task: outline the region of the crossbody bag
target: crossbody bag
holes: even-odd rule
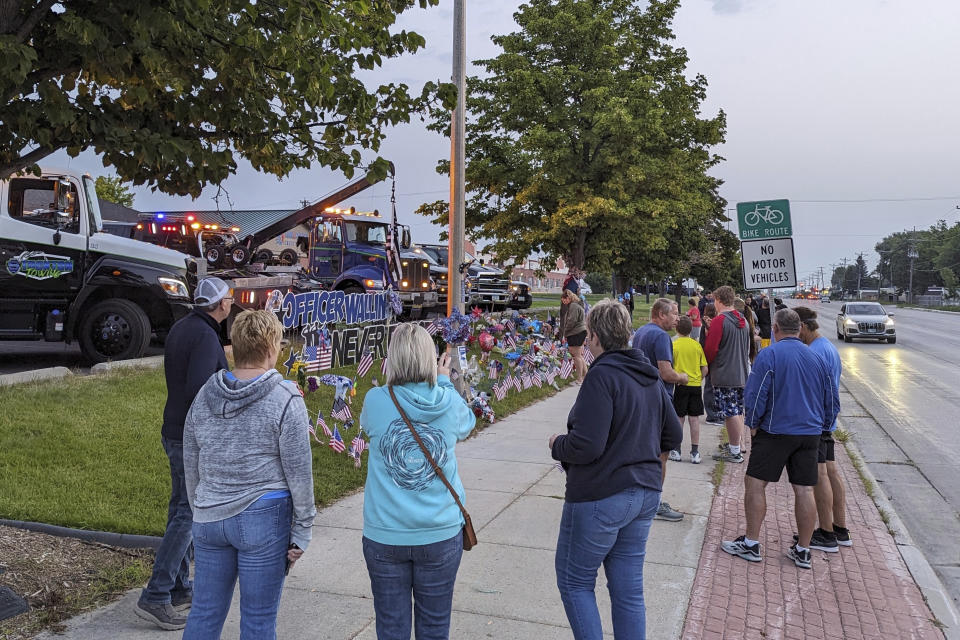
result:
[[[418,434],[397,399],[392,386],[388,386],[388,391],[396,407],[412,435],[422,451],[425,457],[430,463],[436,475],[443,483],[453,497],[464,518],[463,535],[463,549],[468,551],[478,543],[476,534],[470,517],[455,490],[449,482],[440,468],[435,461]]]

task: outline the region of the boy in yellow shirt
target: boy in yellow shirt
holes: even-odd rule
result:
[[[677,372],[687,374],[689,381],[685,384],[677,384],[673,396],[673,404],[682,425],[686,416],[689,425],[691,448],[691,463],[698,464],[702,461],[699,449],[699,441],[700,431],[699,418],[704,412],[701,384],[708,371],[707,362],[704,351],[698,341],[689,337],[692,329],[692,320],[686,316],[680,316],[677,325],[677,338],[673,341],[674,368]],[[678,461],[682,460],[680,451],[672,450],[669,455],[670,460]]]

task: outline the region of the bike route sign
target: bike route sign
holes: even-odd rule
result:
[[[737,203],[737,211],[740,240],[754,240],[791,237],[792,229],[788,199]]]
[[[741,242],[742,265],[744,286],[744,290],[754,290],[780,288],[796,288],[797,282],[792,238],[777,238],[779,239],[745,241]]]

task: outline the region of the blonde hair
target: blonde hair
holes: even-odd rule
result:
[[[242,367],[262,364],[264,360],[268,358],[273,349],[278,349],[282,338],[283,327],[275,314],[265,310],[246,310],[235,317],[231,328],[230,335],[236,367]]]
[[[586,323],[589,333],[597,337],[604,351],[621,350],[627,348],[632,334],[632,325],[627,308],[622,304],[611,298],[604,298],[591,308],[586,319]]]
[[[420,325],[411,323],[401,323],[394,331],[387,350],[387,362],[386,385],[395,385],[426,382],[433,386],[437,384],[437,364],[434,343],[429,333]]]

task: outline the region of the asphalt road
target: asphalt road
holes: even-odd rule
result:
[[[0,374],[5,374],[58,366],[64,366],[82,373],[89,373],[90,365],[82,357],[78,344],[67,345],[63,343],[51,343],[40,341],[0,341]],[[145,356],[163,355],[163,347],[155,341],[147,349]]]
[[[960,604],[960,314],[947,314],[908,309],[894,309],[898,343],[894,345],[865,340],[847,344],[836,338],[836,317],[842,303],[834,303],[805,302],[820,315],[821,334],[830,338],[838,348],[843,364],[842,383],[862,409],[858,416],[847,419],[847,423],[871,470],[912,536],[942,580],[956,603]]]

